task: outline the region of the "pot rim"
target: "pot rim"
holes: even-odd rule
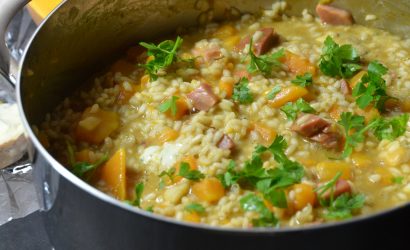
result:
[[[176,219],[153,213],[134,207],[114,198],[92,186],[75,175],[64,166],[57,161],[42,145],[33,131],[28,121],[24,111],[21,95],[21,83],[22,71],[24,63],[29,50],[38,33],[51,16],[55,14],[61,7],[67,3],[67,0],[63,0],[43,21],[38,27],[30,39],[25,49],[22,57],[19,63],[18,72],[16,79],[17,83],[16,88],[17,101],[18,107],[23,124],[30,140],[34,144],[35,148],[48,162],[61,176],[84,191],[102,201],[125,210],[129,212],[155,220],[180,226],[192,228],[199,230],[204,230],[222,233],[230,233],[246,235],[252,235],[256,234],[260,235],[307,232],[335,228],[357,223],[361,223],[369,220],[376,219],[406,208],[410,208],[410,202],[404,203],[398,206],[367,215],[362,216],[358,216],[342,221],[295,227],[275,228],[237,228],[212,226],[208,224],[203,224],[181,221],[176,220]]]

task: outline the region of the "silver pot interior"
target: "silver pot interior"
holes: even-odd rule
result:
[[[20,80],[20,94],[26,119],[30,125],[39,124],[53,108],[94,74],[104,68],[106,64],[118,57],[126,48],[137,43],[142,40],[146,41],[172,33],[179,27],[195,26],[207,21],[214,20],[218,21],[236,17],[241,13],[254,13],[271,6],[272,0],[251,1],[247,0],[226,0],[222,1],[204,0],[88,0],[66,0],[40,28],[27,52],[22,66]],[[388,30],[403,37],[410,36],[410,0],[376,0],[372,1],[338,0],[334,4],[348,9],[352,12],[357,23]],[[299,15],[304,8],[308,9],[313,14],[317,0],[288,0],[289,6],[288,15]],[[371,13],[379,17],[375,21],[365,22],[365,15]]]

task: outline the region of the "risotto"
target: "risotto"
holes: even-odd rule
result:
[[[100,190],[134,207],[179,220],[225,227],[289,227],[343,220],[397,206],[410,201],[410,130],[408,113],[410,109],[410,42],[385,31],[357,25],[348,11],[325,5],[317,5],[318,19],[304,10],[301,17],[290,17],[284,14],[286,4],[281,1],[260,16],[244,15],[237,22],[209,23],[205,27],[181,31],[173,39],[150,43],[142,42],[132,48],[106,71],[57,107],[36,130],[43,145],[72,172]]]

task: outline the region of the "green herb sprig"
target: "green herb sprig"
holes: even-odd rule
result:
[[[341,77],[346,79],[352,77],[357,71],[361,69],[361,66],[359,65],[360,57],[357,51],[350,44],[340,45],[334,42],[334,40],[329,36],[327,36],[324,42],[324,46],[322,50],[322,54],[320,58],[319,68],[325,75],[333,77]]]
[[[278,51],[274,53],[260,56],[259,57],[254,54],[252,48],[253,50],[253,40],[251,39],[250,41],[248,55],[250,58],[250,62],[247,68],[248,72],[251,73],[260,72],[264,75],[267,76],[271,76],[273,69],[273,68],[277,68],[281,66],[281,62],[278,60],[281,58],[286,54],[284,54],[284,50],[283,48]]]
[[[240,103],[241,104],[248,104],[252,103],[254,99],[253,98],[252,94],[249,89],[248,87],[249,81],[248,79],[243,77],[234,87],[234,89],[232,97],[233,100]]]
[[[147,48],[147,52],[148,56],[153,56],[153,59],[149,61],[145,64],[141,64],[138,66],[144,67],[150,76],[151,80],[156,80],[158,77],[158,72],[170,66],[173,62],[177,60],[177,52],[183,42],[182,38],[178,36],[175,41],[170,40],[166,40],[162,42],[157,45],[150,43],[140,42],[139,44],[144,47]]]
[[[297,116],[300,112],[309,113],[316,113],[316,111],[312,106],[311,108],[310,104],[303,99],[301,98],[299,98],[296,102],[292,103],[293,102],[289,102],[282,107],[281,110],[282,111],[285,113],[288,119],[294,121],[297,117]]]
[[[378,110],[383,111],[385,101],[390,98],[386,92],[386,83],[382,76],[387,73],[388,69],[380,63],[376,61],[372,61],[368,66],[367,73],[362,77],[360,82],[354,86],[352,93],[353,97],[356,97],[356,103],[362,110],[368,106],[373,103]]]

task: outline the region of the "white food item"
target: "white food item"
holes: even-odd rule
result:
[[[26,150],[27,146],[27,140],[24,133],[24,129],[20,119],[18,109],[16,104],[0,104],[0,169],[8,166],[20,159],[24,154]]]
[[[178,156],[181,149],[183,145],[179,143],[170,143],[166,142],[163,146],[151,146],[146,148],[141,155],[140,159],[144,164],[148,164],[152,162],[160,163],[160,169],[149,169],[152,171],[160,172],[168,169],[175,165]]]

